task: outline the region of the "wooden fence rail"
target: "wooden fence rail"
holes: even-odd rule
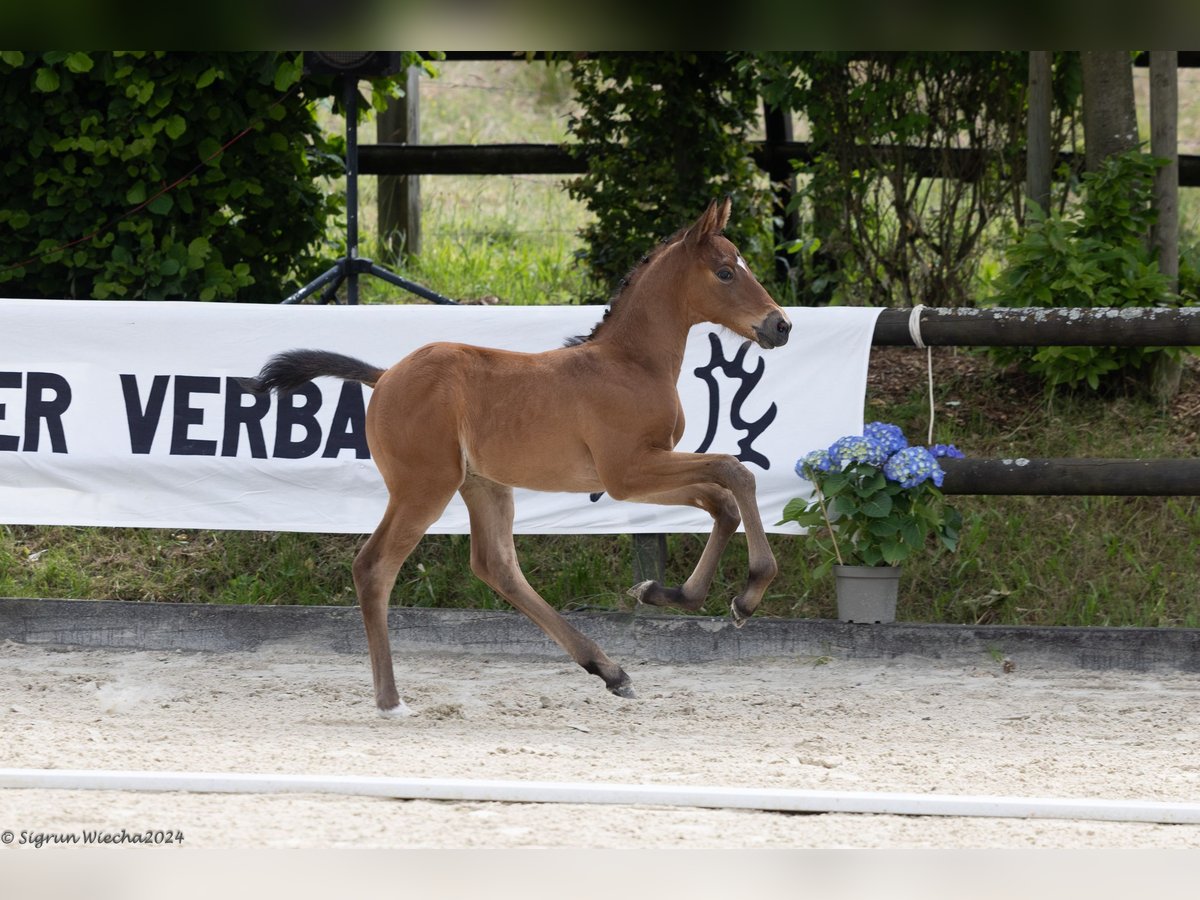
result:
[[[1200,347],[1200,307],[1171,308],[1130,307],[1126,308],[925,308],[921,310],[919,324],[923,343],[930,346],[1083,346]],[[880,314],[873,337],[873,344],[883,346],[914,346],[909,324],[912,313],[906,309],[887,309]]]
[[[938,308],[921,310],[919,335],[927,346],[1200,346],[1200,308],[1034,308],[958,309]],[[985,459],[943,460],[946,493],[985,495],[1083,495],[1200,496],[1200,460],[1056,459]],[[872,340],[875,345],[914,346],[909,326],[912,311],[893,309],[880,314]]]
[[[573,154],[566,145],[550,144],[427,145],[423,144],[378,143],[359,145],[360,174],[366,175],[400,176],[411,175],[580,175],[588,170],[586,156]],[[908,155],[917,173],[925,177],[949,176],[964,178],[977,177],[982,170],[983,152],[966,148],[875,148],[876,152],[902,152]],[[787,170],[792,161],[807,162],[813,159],[812,147],[803,141],[757,141],[751,143],[753,159],[766,171]],[[1179,155],[1179,184],[1186,187],[1200,186],[1200,155]],[[1075,154],[1059,154],[1059,163],[1073,164]]]
[[[943,490],[947,494],[969,495],[1146,496],[1200,496],[1200,459],[1110,459],[1040,458],[978,459],[942,459],[946,475]]]

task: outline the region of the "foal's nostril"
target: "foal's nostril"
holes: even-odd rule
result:
[[[776,325],[777,332],[781,335],[787,335],[790,331],[792,326],[790,322],[784,319],[780,319]]]

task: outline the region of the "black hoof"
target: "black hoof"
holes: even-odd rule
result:
[[[628,590],[627,594],[637,600],[641,604],[658,607],[671,607],[688,610],[694,610],[699,608],[698,604],[690,603],[681,588],[675,587],[666,587],[655,581],[643,581]]]
[[[616,696],[628,699],[636,699],[636,695],[630,682],[626,681],[624,683],[614,686],[608,688],[609,691]]]

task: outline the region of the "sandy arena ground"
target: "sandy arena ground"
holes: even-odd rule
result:
[[[401,691],[416,716],[388,721],[374,716],[366,658],[279,647],[248,653],[62,651],[7,642],[0,645],[0,767],[379,775],[793,788],[1191,801],[1200,796],[1200,676],[1153,675],[982,665],[974,669],[929,662],[884,663],[811,659],[729,664],[671,665],[623,660],[641,699],[621,701],[569,662],[457,655],[396,654]],[[563,848],[1118,847],[1200,848],[1200,826],[871,815],[809,815],[675,808],[414,801],[311,795],[236,795],[0,789],[0,829],[31,832],[179,830],[185,847]]]

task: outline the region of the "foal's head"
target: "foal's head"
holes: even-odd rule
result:
[[[678,266],[678,289],[682,291],[693,323],[710,322],[723,326],[769,350],[786,344],[791,328],[790,320],[749,269],[736,246],[721,234],[730,217],[731,200],[727,198],[722,202],[714,201],[693,225],[688,228],[675,243],[671,253],[679,255],[672,261]]]

